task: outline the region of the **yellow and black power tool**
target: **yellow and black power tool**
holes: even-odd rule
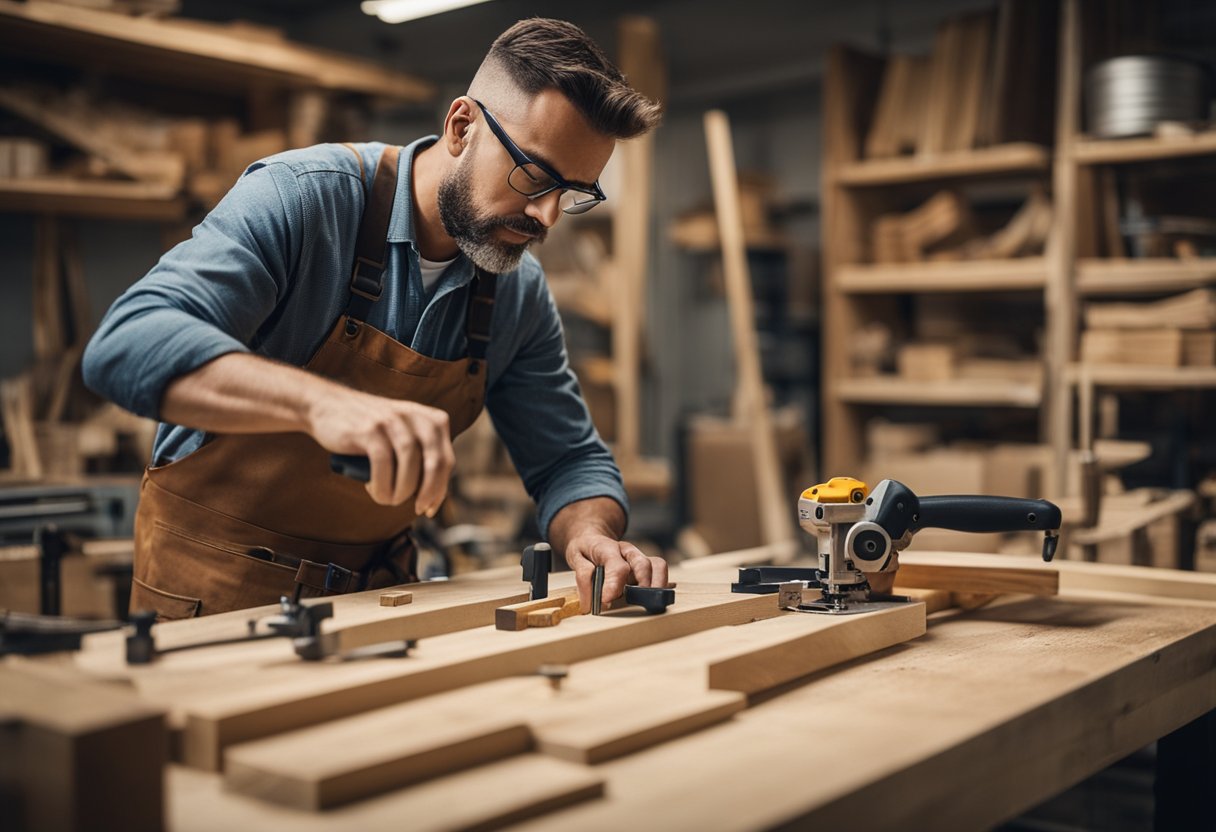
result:
[[[798,504],[800,526],[818,538],[818,568],[758,567],[741,569],[734,592],[782,592],[782,606],[802,611],[841,614],[864,612],[907,601],[904,597],[872,593],[869,575],[894,572],[898,567],[898,553],[909,545],[915,532],[928,527],[976,533],[1037,531],[1045,533],[1042,553],[1044,561],[1051,561],[1057,547],[1061,510],[1049,501],[984,495],[917,496],[909,487],[895,480],[883,480],[872,490],[858,479],[838,477],[802,491]],[[820,598],[806,604],[801,601],[801,589],[820,589]]]

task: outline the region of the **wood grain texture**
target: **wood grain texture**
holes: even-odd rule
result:
[[[147,698],[172,704],[180,717],[182,761],[212,771],[220,766],[222,750],[229,745],[407,700],[508,676],[534,673],[541,664],[567,664],[594,656],[602,656],[720,626],[771,617],[778,613],[775,596],[740,596],[715,586],[681,585],[681,603],[662,616],[648,616],[629,607],[600,616],[580,616],[553,628],[530,629],[510,634],[489,627],[423,640],[407,659],[368,659],[356,662],[305,663],[288,659],[252,667],[244,665],[176,679],[138,677],[134,681]]]
[[[0,665],[0,790],[6,795],[0,802],[10,808],[14,799],[21,805],[15,828],[46,830],[80,830],[95,829],[160,830],[163,824],[164,802],[162,771],[168,757],[168,733],[163,711],[136,699],[130,692],[81,681],[77,675],[52,665],[10,661]]]
[[[901,554],[901,563],[895,577],[897,587],[911,587],[948,590],[963,593],[1022,593],[1036,595],[1056,595],[1059,590],[1059,571],[1053,568],[954,565],[946,564],[905,563]]]
[[[597,767],[609,782],[603,802],[539,819],[531,829],[557,830],[606,828],[621,817],[646,817],[655,828],[750,830],[761,828],[867,829],[982,829],[996,825],[1216,705],[1210,657],[1216,649],[1216,610],[1033,597],[962,613],[933,625],[931,636],[873,661],[853,662],[736,715],[732,720],[691,736]],[[831,766],[816,766],[811,777],[802,755],[823,742],[825,726],[855,726],[847,742],[836,745]],[[740,794],[763,794],[764,800],[740,801]]]
[[[603,796],[603,777],[585,768],[538,755],[529,754],[467,770],[323,813],[295,810],[225,792],[220,777],[177,766],[169,768],[170,788],[176,799],[170,804],[169,826],[176,832],[214,832],[218,829],[250,831],[291,829],[295,832],[328,832],[335,829],[356,829],[362,832],[399,832],[405,828],[426,832],[444,830],[487,830],[501,828],[539,815]]]

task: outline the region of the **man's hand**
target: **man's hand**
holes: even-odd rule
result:
[[[601,601],[605,606],[622,595],[627,584],[664,588],[668,582],[668,565],[662,558],[648,557],[632,544],[599,534],[584,534],[570,541],[565,550],[566,561],[575,572],[582,612],[587,613],[591,607],[593,576],[596,565],[605,566],[605,578]]]
[[[455,460],[450,433],[449,416],[445,411],[413,402],[390,399],[351,390],[315,399],[307,414],[308,433],[324,448],[334,453],[367,455],[370,462],[370,480],[365,487],[373,500],[384,505],[398,505],[415,495],[415,510],[418,515],[433,516],[444,499]]]
[[[381,397],[358,391],[306,370],[247,353],[224,354],[172,382],[164,393],[161,415],[166,421],[216,433],[257,433],[305,431],[331,453],[368,455],[372,469],[367,491],[375,502],[387,505],[401,504],[414,495],[416,513],[432,517],[444,498],[454,462],[447,412],[416,403]]]

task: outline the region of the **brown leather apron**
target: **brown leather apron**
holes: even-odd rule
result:
[[[184,618],[273,603],[298,591],[305,597],[387,586],[412,579],[413,550],[407,531],[416,518],[412,499],[392,508],[374,503],[363,484],[330,471],[329,453],[305,433],[215,435],[185,458],[145,471],[135,525],[135,555],[131,610],[155,610],[161,619]],[[364,322],[382,289],[387,249],[386,237],[396,189],[399,147],[387,147],[379,162],[361,222],[352,277],[350,306],[336,321],[324,343],[305,366],[311,371],[367,393],[422,403],[448,412],[453,437],[468,428],[482,411],[485,389],[485,364],[496,276],[479,271],[471,287],[466,329],[469,347],[467,357],[451,362],[425,357]]]

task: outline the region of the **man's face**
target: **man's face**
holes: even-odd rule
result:
[[[490,130],[477,105],[469,103],[478,116],[470,127],[470,142],[456,166],[440,183],[438,197],[441,222],[464,254],[478,266],[495,274],[515,270],[527,246],[544,241],[548,229],[560,219],[559,190],[531,200],[510,187],[507,180],[515,165],[509,153]],[[532,158],[549,165],[569,181],[588,184],[597,180],[613,150],[616,141],[595,131],[567,99],[555,90],[546,90],[516,108],[521,114],[513,119],[498,113],[492,101],[483,101],[518,147]]]

